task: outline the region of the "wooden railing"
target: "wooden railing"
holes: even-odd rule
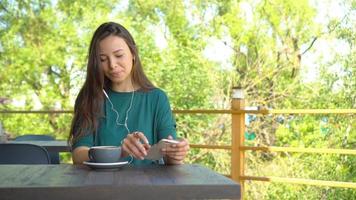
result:
[[[240,183],[242,188],[242,196],[245,180],[258,181],[262,181],[286,183],[312,185],[319,186],[332,187],[351,188],[356,189],[356,183],[352,182],[330,181],[295,178],[275,177],[271,176],[263,177],[245,175],[245,151],[260,151],[283,152],[309,153],[328,154],[335,154],[356,155],[356,150],[344,149],[332,149],[310,148],[286,147],[265,146],[263,147],[260,146],[256,147],[244,145],[245,137],[244,139],[245,127],[245,114],[258,114],[262,115],[271,114],[349,114],[353,115],[356,114],[356,109],[296,109],[270,110],[266,109],[258,110],[245,110],[244,102],[244,98],[232,98],[231,110],[174,110],[174,114],[231,114],[232,124],[232,141],[231,145],[215,145],[191,144],[191,148],[218,149],[231,150],[231,174],[227,176]],[[0,111],[0,114],[48,114],[73,113],[73,111]]]
[[[231,174],[227,176],[240,183],[242,187],[242,195],[243,193],[244,182],[247,180],[278,182],[322,186],[334,187],[351,188],[356,189],[356,183],[351,182],[331,181],[316,180],[296,178],[268,177],[246,176],[245,173],[245,151],[261,151],[282,152],[305,153],[334,154],[356,155],[356,150],[344,149],[332,149],[310,148],[286,147],[265,146],[263,147],[253,147],[244,145],[245,140],[244,136],[245,130],[245,114],[259,114],[263,115],[272,114],[352,114],[352,115],[356,114],[356,109],[277,109],[271,110],[267,109],[255,110],[245,110],[245,103],[243,98],[232,98],[231,110],[178,110],[174,113],[181,114],[231,114],[232,122],[232,145],[198,145],[192,144],[191,148],[220,149],[231,150]]]
[[[263,115],[272,114],[352,114],[352,115],[356,114],[356,109],[301,109],[267,110],[268,109],[260,110],[245,110],[243,105],[244,105],[243,99],[232,99],[232,110],[189,110],[185,111],[183,110],[175,111],[175,113],[186,114],[231,114],[232,118],[232,145],[213,145],[191,144],[191,148],[218,149],[231,150],[231,174],[227,176],[240,183],[242,187],[242,197],[243,193],[244,184],[246,180],[275,182],[286,183],[310,185],[318,186],[348,188],[356,189],[356,183],[352,182],[332,181],[317,180],[297,178],[274,177],[272,176],[262,177],[245,175],[245,151],[259,151],[282,152],[305,153],[330,154],[343,154],[356,156],[356,150],[344,149],[311,148],[288,147],[262,146],[257,147],[244,145],[245,121],[245,114],[259,114]]]

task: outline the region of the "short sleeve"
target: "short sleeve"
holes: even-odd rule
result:
[[[73,143],[72,148],[73,150],[78,147],[81,146],[91,147],[94,146],[93,141],[93,134],[87,134],[89,135],[85,135],[81,137],[75,142]]]

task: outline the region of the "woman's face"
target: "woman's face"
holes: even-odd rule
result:
[[[111,80],[113,87],[121,85],[126,86],[131,85],[131,72],[133,64],[133,56],[128,46],[125,41],[121,37],[110,35],[102,40],[99,44],[100,65],[102,68],[106,77]]]

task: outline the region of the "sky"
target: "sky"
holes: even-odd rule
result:
[[[350,52],[350,48],[348,43],[344,41],[333,38],[327,38],[324,37],[317,39],[313,47],[313,51],[310,51],[305,54],[302,59],[302,71],[305,82],[311,82],[317,79],[319,74],[319,67],[320,63],[325,64],[329,63],[336,55],[340,55],[345,56]],[[317,9],[317,15],[314,21],[326,27],[328,22],[332,19],[336,19],[341,20],[343,19],[348,10],[343,6],[339,0],[327,1],[313,0],[315,1],[311,1],[313,6]],[[342,70],[342,66],[334,65],[329,67],[329,69],[336,73],[340,73]],[[356,13],[353,11],[353,17],[356,17]],[[305,47],[301,49],[305,49]]]

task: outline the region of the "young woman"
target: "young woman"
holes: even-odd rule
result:
[[[89,160],[88,155],[89,148],[93,146],[122,146],[123,153],[123,157],[130,156],[134,157],[133,164],[147,164],[153,162],[144,158],[151,146],[164,138],[172,139],[176,139],[175,121],[166,94],[152,84],[144,73],[142,67],[135,42],[131,35],[122,25],[112,22],[101,24],[94,34],[90,44],[87,68],[87,74],[85,82],[79,93],[75,103],[74,114],[69,139],[72,146],[72,155],[74,164],[79,164]],[[183,139],[177,144],[171,145],[162,150],[166,164],[181,164],[186,156],[189,149],[189,145],[187,139]]]

